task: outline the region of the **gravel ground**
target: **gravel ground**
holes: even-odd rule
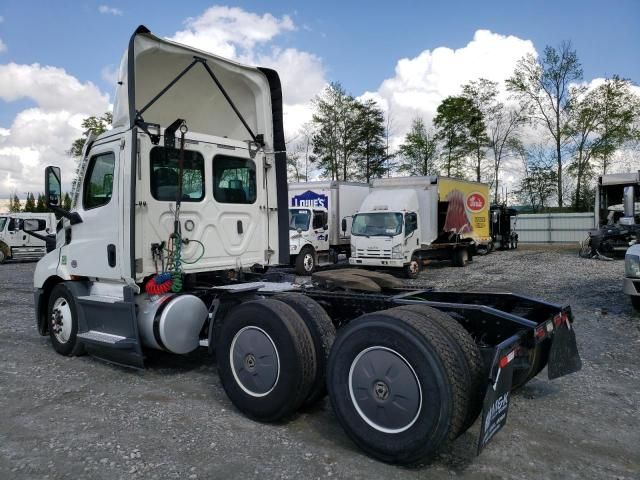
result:
[[[202,353],[179,357],[155,353],[150,357],[148,370],[136,372],[106,364],[88,356],[67,359],[53,352],[48,338],[37,335],[33,318],[32,275],[34,263],[13,263],[0,266],[0,304],[2,308],[0,344],[0,479],[29,478],[113,479],[118,478],[324,478],[385,479],[461,477],[479,479],[518,478],[640,479],[640,321],[622,292],[623,263],[578,259],[575,249],[521,246],[518,251],[500,252],[477,258],[464,270],[442,264],[429,267],[411,284],[456,289],[494,288],[508,289],[571,305],[576,318],[575,326],[584,367],[579,373],[550,382],[544,372],[513,396],[507,425],[478,458],[472,454],[478,422],[431,465],[409,469],[387,465],[366,457],[348,440],[335,419],[327,399],[311,412],[303,412],[287,424],[265,425],[248,420],[233,408],[218,381],[215,364]]]

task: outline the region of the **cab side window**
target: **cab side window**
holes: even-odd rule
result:
[[[417,229],[417,214],[415,213],[407,213],[405,216],[405,235],[409,235],[410,234]]]
[[[328,217],[327,212],[321,211],[314,211],[313,224],[313,228],[316,229],[322,229],[328,222]]]
[[[213,177],[214,197],[217,202],[224,203],[251,204],[255,202],[257,194],[256,175],[256,167],[254,162],[248,159],[223,156],[215,156],[213,163]]]
[[[96,208],[108,204],[111,199],[113,189],[115,160],[115,156],[113,152],[109,152],[92,157],[88,166],[84,184],[83,195],[83,208],[86,210]]]

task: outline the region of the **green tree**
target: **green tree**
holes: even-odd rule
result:
[[[512,77],[506,80],[507,89],[530,107],[531,117],[546,128],[554,142],[556,151],[558,206],[563,207],[562,171],[563,167],[562,149],[567,136],[567,122],[570,91],[569,87],[571,83],[582,78],[582,70],[576,51],[572,49],[571,42],[562,42],[558,49],[550,46],[546,46],[540,60],[532,54],[528,54],[519,60]]]
[[[70,196],[68,192],[64,194],[64,195],[62,203],[62,207],[66,210],[69,211],[71,210],[72,202],[71,196]]]
[[[357,123],[359,127],[357,134],[358,146],[356,154],[356,167],[357,169],[355,177],[368,183],[371,178],[378,178],[383,176],[387,170],[387,163],[385,137],[385,118],[381,109],[374,100],[370,99],[362,102],[356,102],[357,118]]]
[[[37,212],[47,212],[49,211],[47,206],[46,203],[44,194],[40,193],[39,193],[37,197],[36,205],[35,210]]]
[[[29,212],[31,213],[36,212],[36,203],[35,198],[33,194],[29,192],[27,195],[27,198],[24,207],[24,212]]]
[[[324,176],[329,177],[333,180],[348,180],[350,172],[353,168],[354,157],[359,147],[359,132],[358,117],[355,99],[345,91],[339,83],[333,82],[326,89],[313,100],[314,110],[312,120],[315,130],[312,141],[313,145],[313,151]]]
[[[543,210],[549,203],[553,196],[557,194],[557,174],[553,166],[553,159],[549,154],[549,150],[543,145],[533,145],[527,149],[520,141],[514,141],[514,147],[522,162],[523,168],[523,175],[519,183],[519,187],[514,193],[520,202],[531,206],[532,210],[535,212]]]
[[[72,144],[69,153],[72,157],[79,158],[82,154],[82,149],[90,132],[96,135],[99,135],[105,132],[112,123],[112,112],[105,112],[101,117],[91,116],[86,118],[82,121],[81,126],[84,132],[82,137],[75,140]]]
[[[416,175],[425,176],[438,174],[435,163],[437,152],[437,143],[434,133],[426,128],[424,121],[419,116],[413,119],[410,131],[406,135],[403,144],[400,145],[399,152],[404,161],[398,168],[398,172],[404,173],[411,176]]]
[[[512,153],[510,146],[517,137],[519,127],[525,123],[526,119],[524,105],[512,106],[506,106],[504,102],[498,101],[498,83],[481,77],[477,81],[472,81],[463,86],[463,96],[471,100],[478,109],[482,112],[487,134],[486,143],[491,153],[492,161],[494,196],[494,202],[499,203],[499,182],[500,170],[503,159]]]
[[[472,137],[471,128],[473,128],[473,134],[477,134],[481,127],[482,115],[468,98],[460,96],[451,96],[444,99],[438,107],[434,123],[437,130],[436,138],[442,142],[443,148],[442,156],[443,160],[442,167],[448,177],[466,178],[464,159],[472,152],[474,141]]]
[[[9,212],[12,213],[17,213],[21,211],[21,203],[19,198],[16,192],[15,191],[11,197],[10,196],[9,208]]]

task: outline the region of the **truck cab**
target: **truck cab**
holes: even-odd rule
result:
[[[314,271],[319,261],[325,263],[332,263],[334,253],[330,252],[328,212],[326,208],[318,207],[314,208],[308,207],[289,207],[289,231],[291,264],[295,266],[298,275],[309,275]]]
[[[23,230],[23,223],[25,219],[38,219],[43,221],[45,226],[44,230],[33,232],[40,236],[47,235],[55,230],[56,219],[54,213],[11,213],[9,214],[0,214],[0,264],[9,259],[23,260],[32,259],[38,259],[45,255],[46,251],[46,242],[39,238],[28,233]]]
[[[420,250],[421,240],[420,236],[421,228],[417,192],[408,189],[388,191],[382,190],[372,192],[365,201],[361,209],[353,218],[351,230],[351,256],[349,260],[350,264],[360,266],[373,266],[397,268],[402,268],[407,276],[416,277],[420,268],[420,260],[415,253]]]

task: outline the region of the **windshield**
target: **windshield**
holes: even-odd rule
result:
[[[4,227],[6,223],[8,217],[0,217],[0,232],[4,230]]]
[[[386,212],[382,213],[371,213],[355,214],[352,226],[352,234],[358,236],[394,236],[400,234],[402,231],[403,217],[401,213],[395,213]]]
[[[289,209],[289,230],[300,230],[304,231],[308,230],[311,214],[310,210],[302,209]]]

